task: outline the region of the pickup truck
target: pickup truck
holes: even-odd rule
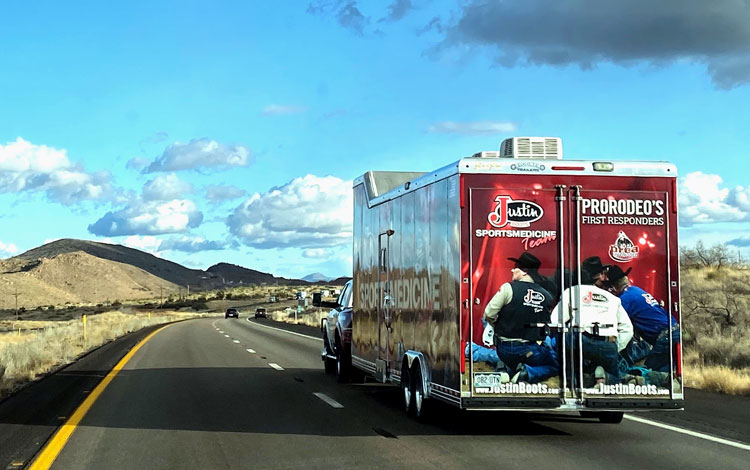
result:
[[[335,302],[323,301],[314,306],[331,308],[329,315],[321,320],[321,330],[323,341],[323,347],[321,353],[321,359],[323,360],[326,373],[336,374],[339,382],[348,381],[351,370],[352,309],[353,305],[352,284],[351,279],[345,285]]]

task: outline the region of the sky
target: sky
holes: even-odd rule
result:
[[[678,165],[681,245],[724,243],[750,260],[750,8],[750,0],[663,0],[449,1],[403,0],[362,1],[346,0],[222,2],[138,0],[103,2],[5,2],[0,8],[0,224],[0,258],[10,257],[62,237],[124,244],[197,269],[225,261],[287,278],[318,272],[333,277],[351,274],[352,180],[369,170],[430,171],[482,150],[496,150],[503,139],[514,136],[561,136],[566,159],[668,160]]]

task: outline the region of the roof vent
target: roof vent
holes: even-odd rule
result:
[[[499,151],[481,151],[483,152],[479,152],[472,155],[472,158],[497,158],[501,156]]]
[[[515,137],[506,139],[501,143],[500,150],[500,157],[508,158],[529,159],[562,159],[562,143],[560,138],[552,137]]]

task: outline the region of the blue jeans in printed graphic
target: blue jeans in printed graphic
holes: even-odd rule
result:
[[[605,369],[607,383],[612,384],[618,383],[621,378],[618,366],[619,357],[616,343],[592,338],[582,335],[583,358],[583,373],[593,373],[598,365]],[[574,359],[575,368],[578,369],[577,355],[578,348],[577,335],[572,335],[568,337],[573,343]]]
[[[498,355],[501,361],[505,363],[509,369],[509,373],[513,375],[519,363],[525,364],[529,379],[529,383],[537,383],[547,379],[558,374],[559,369],[559,365],[553,350],[545,344],[538,344],[535,342],[503,341],[496,337],[496,347]]]
[[[658,335],[651,351],[646,358],[645,366],[655,371],[664,372],[670,372],[670,337],[669,333],[670,329],[665,329]],[[680,342],[680,334],[679,327],[675,326],[671,327],[672,345],[673,347]]]

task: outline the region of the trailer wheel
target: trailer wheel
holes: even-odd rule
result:
[[[404,362],[402,366],[401,373],[401,389],[402,397],[404,405],[404,409],[408,415],[412,415],[412,386],[411,375],[406,362]]]
[[[601,423],[618,424],[623,420],[624,412],[599,412],[599,420]]]
[[[415,418],[420,419],[424,417],[424,402],[425,396],[423,387],[423,383],[421,369],[419,361],[414,361],[412,374],[412,395],[413,409],[412,414]]]

